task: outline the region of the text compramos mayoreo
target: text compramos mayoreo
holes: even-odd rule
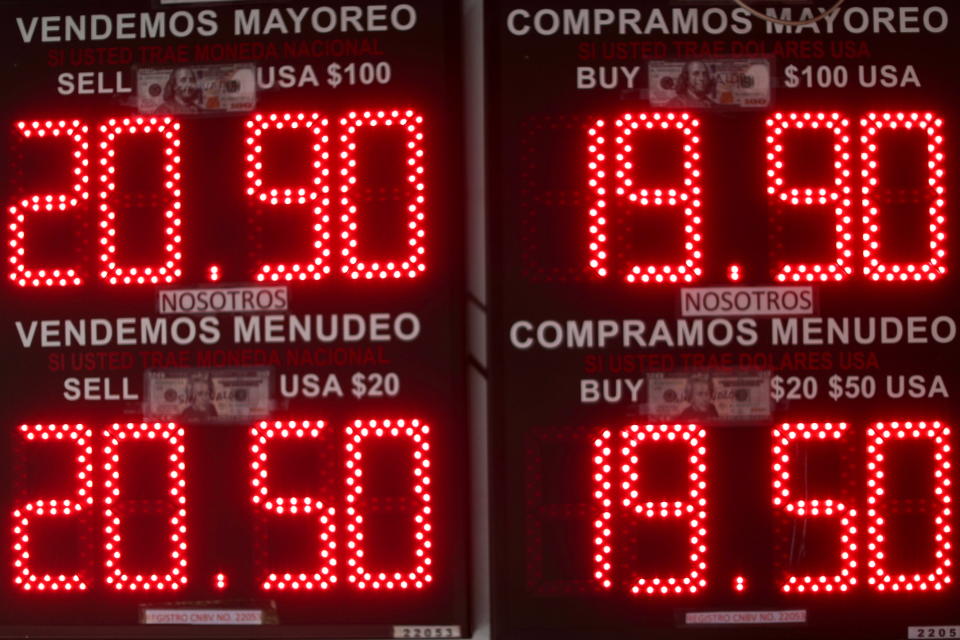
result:
[[[738,35],[751,34],[761,23],[767,33],[845,33],[857,35],[869,32],[898,34],[943,33],[949,25],[949,15],[942,6],[921,7],[915,6],[877,6],[869,8],[841,6],[836,12],[806,7],[795,12],[791,7],[766,9],[767,20],[760,20],[744,8],[735,8],[731,7],[675,7],[667,9],[612,8],[514,9],[505,17],[508,33],[515,36],[595,36],[616,35],[628,37],[640,35],[720,35],[728,32]],[[792,20],[811,21],[807,24],[793,26],[782,24]],[[820,14],[822,19],[813,21]]]

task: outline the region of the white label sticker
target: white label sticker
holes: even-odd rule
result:
[[[815,312],[815,299],[812,287],[808,286],[730,287],[687,287],[680,290],[681,313],[685,317],[785,316],[810,315]]]
[[[807,619],[807,610],[762,610],[758,611],[717,611],[685,612],[685,625],[743,625],[766,624],[790,624],[805,623]]]
[[[462,633],[459,625],[395,625],[393,628],[393,638],[462,638]]]
[[[263,625],[263,611],[258,609],[198,609],[148,608],[141,611],[141,624],[176,624],[199,625]]]
[[[181,289],[158,289],[157,294],[157,313],[162,314],[206,314],[229,313],[255,313],[283,311],[288,310],[289,294],[288,288],[282,284],[268,286],[222,287],[212,287]]]
[[[908,638],[912,640],[943,639],[960,639],[960,625],[943,625],[939,626],[910,626],[908,629]]]

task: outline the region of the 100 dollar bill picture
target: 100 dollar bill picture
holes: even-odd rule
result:
[[[144,417],[150,419],[177,419],[186,422],[229,422],[269,416],[272,409],[271,391],[271,370],[263,368],[238,368],[234,369],[181,369],[146,371],[145,376],[145,396]]]
[[[648,70],[649,103],[655,107],[678,108],[764,108],[771,104],[771,78],[769,61],[764,59],[709,59],[711,60],[651,61]]]
[[[137,70],[137,105],[140,112],[146,114],[177,114],[231,112],[251,111],[256,105],[256,77],[254,64],[223,64],[185,66],[174,68],[142,68]]]

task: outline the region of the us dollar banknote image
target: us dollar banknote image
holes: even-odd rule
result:
[[[238,112],[250,111],[256,107],[256,77],[254,64],[221,64],[184,66],[173,68],[141,68],[137,70],[137,106],[140,113],[161,115],[176,114]]]
[[[271,370],[266,368],[235,368],[231,369],[169,369],[146,371],[145,376],[145,396],[144,417],[154,419],[175,419],[187,422],[232,422],[269,415],[272,408],[271,393]]]
[[[767,419],[771,414],[770,385],[770,371],[724,373],[712,372],[680,373],[675,374],[653,373],[647,375],[648,399],[648,414],[650,418],[701,421],[708,423],[721,422],[747,422]]]
[[[769,61],[764,59],[704,59],[679,61],[651,61],[648,68],[649,97],[651,106],[670,108],[763,108],[771,105],[771,74]]]

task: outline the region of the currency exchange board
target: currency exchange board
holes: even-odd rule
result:
[[[386,3],[65,1],[0,3],[0,115],[3,212],[2,349],[0,372],[0,504],[5,559],[0,564],[0,636],[97,637],[241,636],[246,637],[392,636],[424,632],[460,636],[466,629],[466,494],[462,313],[463,301],[459,14],[455,3],[432,0]]]
[[[960,50],[960,11],[953,3],[918,0],[815,2],[488,0],[487,15],[491,336],[494,632],[497,638],[935,638],[960,636],[956,497],[958,358],[957,170],[960,111],[954,69]]]

